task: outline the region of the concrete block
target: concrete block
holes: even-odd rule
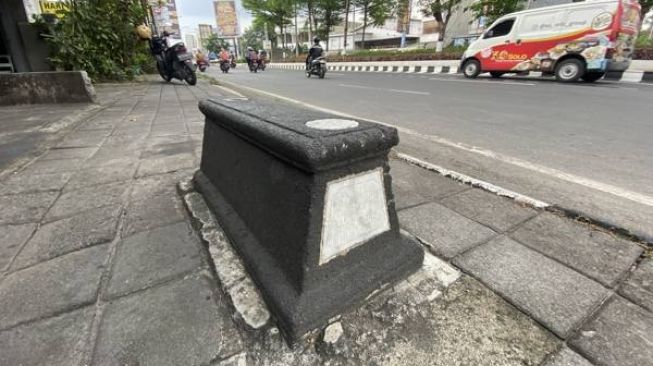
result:
[[[427,244],[434,253],[445,258],[451,258],[479,244],[487,241],[498,234],[488,228],[464,217],[453,211],[437,203],[430,203],[399,211],[399,218],[402,228],[414,235]]]
[[[95,91],[90,79],[85,71],[64,71],[60,72],[40,72],[5,74],[0,74],[0,105],[30,104],[47,103],[92,103],[95,99]]]
[[[647,258],[642,261],[635,270],[623,284],[619,290],[619,293],[633,302],[653,312],[653,258]]]
[[[205,277],[200,275],[186,278],[118,299],[107,304],[99,331],[96,348],[93,359],[92,365],[155,365],[159,366],[194,365],[207,365],[213,359],[225,358],[241,351],[243,346],[241,336],[235,327],[225,302],[220,292],[213,289]]]
[[[36,365],[63,366],[78,365],[82,362],[86,345],[88,340],[92,321],[96,307],[90,306],[52,318],[20,326],[0,333],[0,365]]]
[[[391,282],[419,268],[422,258],[422,249],[414,241],[400,234],[392,197],[387,161],[387,153],[397,142],[397,131],[391,128],[364,122],[339,119],[324,113],[269,101],[227,100],[200,102],[200,108],[207,118],[202,155],[201,170],[195,175],[195,183],[242,258],[247,269],[257,283],[287,340],[292,343],[307,332],[325,323],[336,314],[358,303],[384,283]]]
[[[643,249],[634,243],[620,238],[614,235],[578,222],[554,215],[549,213],[545,213],[521,226],[510,236],[532,249],[551,257],[598,281],[607,286],[612,287],[621,279],[642,253]]]
[[[609,293],[606,288],[561,264],[550,259],[504,236],[501,236],[464,254],[454,260],[455,264],[476,277],[562,338],[567,338],[576,327],[599,306]]]
[[[605,305],[594,319],[586,324],[582,328],[570,341],[571,347],[597,365],[634,366],[649,366],[653,365],[653,319],[653,313],[646,310],[618,296],[616,296]]]
[[[201,254],[201,248],[190,227],[185,222],[181,222],[149,231],[142,232],[126,238],[120,243],[115,256],[112,273],[107,292],[109,297],[113,297],[145,288],[205,266]]]
[[[34,319],[53,315],[71,309],[77,308],[95,302],[100,281],[100,277],[105,269],[106,260],[108,255],[108,245],[104,244],[78,251],[11,274],[0,282],[0,330]]]
[[[443,205],[457,212],[466,217],[483,224],[498,232],[504,232],[536,215],[537,211],[527,207],[522,206],[507,198],[498,196],[480,189],[471,189],[464,192],[453,195],[446,198],[441,201]]]

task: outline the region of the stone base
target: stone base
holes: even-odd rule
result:
[[[277,317],[279,327],[289,344],[292,344],[308,332],[327,323],[329,319],[362,302],[367,296],[387,283],[403,278],[421,267],[424,254],[419,244],[412,239],[397,233],[390,233],[374,238],[374,250],[365,250],[365,261],[359,261],[360,265],[353,265],[340,269],[337,274],[326,279],[313,287],[305,288],[299,293],[286,277],[266,248],[251,233],[244,222],[227,202],[222,195],[200,170],[195,175],[195,183],[236,249],[242,257],[249,273],[257,284],[267,303]]]
[[[93,103],[95,99],[95,91],[87,74],[85,71],[66,71],[62,72],[40,72],[5,74],[0,74],[0,105],[30,104],[49,103]]]

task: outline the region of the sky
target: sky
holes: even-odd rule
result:
[[[197,33],[197,24],[210,24],[216,27],[216,22],[214,13],[213,0],[175,0],[178,11],[180,26],[183,33],[190,31]],[[241,33],[252,24],[252,16],[242,8],[241,0],[235,0],[238,16],[238,20]]]

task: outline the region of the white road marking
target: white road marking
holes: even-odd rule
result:
[[[346,75],[341,73],[336,73],[330,72],[332,73],[328,73],[328,75],[332,75],[343,76]]]
[[[448,82],[471,83],[483,84],[488,85],[497,85],[495,84],[504,85],[509,85],[530,86],[535,86],[535,83],[515,82],[498,81],[494,81],[486,80],[488,81],[476,80],[468,80],[437,78],[429,78],[429,80],[443,81]]]
[[[424,92],[408,90],[396,89],[392,89],[378,88],[366,86],[359,85],[345,84],[340,84],[337,86],[350,88],[365,89],[376,90],[392,92],[398,93],[402,93],[420,95],[430,95],[430,93],[428,92]]]
[[[552,205],[528,196],[523,195],[518,193],[492,184],[442,167],[419,159],[407,154],[397,153],[398,158],[407,162],[438,173],[439,174],[453,179],[496,194],[500,196],[508,197],[518,202],[537,208],[545,208]]]
[[[368,121],[396,128],[399,132],[415,136],[465,151],[477,154],[488,158],[542,174],[565,181],[587,187],[644,205],[653,206],[653,197],[616,186],[600,182],[584,177],[568,173],[552,168],[540,165],[478,147],[466,145],[462,143],[454,142],[438,136],[432,135],[426,135],[413,130],[391,124],[357,116],[330,109],[317,106],[273,93],[257,89],[244,86],[239,86],[245,89],[286,101],[309,108],[340,116],[346,118]]]

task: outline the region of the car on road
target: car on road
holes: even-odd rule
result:
[[[595,0],[590,1],[533,9],[509,14],[497,19],[482,36],[468,47],[461,60],[463,75],[473,79],[483,72],[488,72],[495,78],[507,73],[522,73],[537,71],[555,75],[556,79],[563,82],[574,82],[580,79],[590,83],[599,79],[608,71],[624,71],[629,67],[632,56],[640,22],[640,4],[635,0]]]

